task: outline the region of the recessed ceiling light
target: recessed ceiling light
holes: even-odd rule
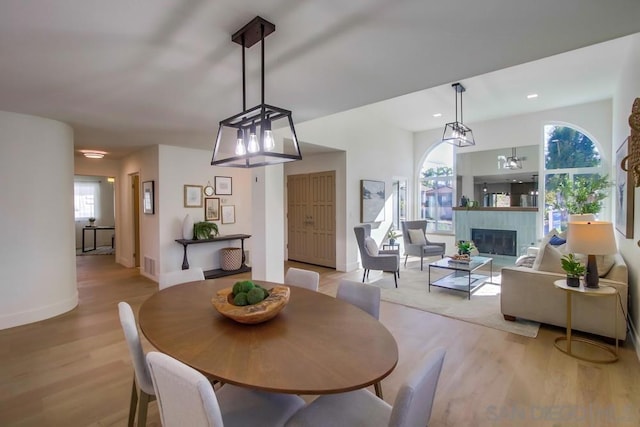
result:
[[[433,116],[435,118],[441,117],[443,115],[440,113],[434,113]]]
[[[93,159],[100,159],[104,157],[107,153],[103,151],[89,150],[80,150],[85,157]]]
[[[538,97],[538,94],[537,93],[527,94],[527,99],[534,99]]]

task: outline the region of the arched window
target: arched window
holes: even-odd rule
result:
[[[578,204],[599,203],[595,194],[591,189],[597,182],[607,182],[600,152],[595,141],[577,129],[564,125],[551,124],[544,126],[544,235],[552,229],[562,230],[566,229],[569,213],[582,213],[576,211],[576,199],[572,198],[566,200],[563,195],[564,189],[570,188],[578,197]]]
[[[453,232],[452,211],[454,193],[453,154],[453,146],[445,143],[440,143],[431,150],[427,155],[420,171],[419,180],[420,218],[428,220],[427,231],[432,232]]]

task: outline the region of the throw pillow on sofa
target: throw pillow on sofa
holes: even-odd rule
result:
[[[561,259],[566,254],[549,244],[545,244],[544,247],[541,247],[535,260],[532,268],[536,270],[564,274],[566,274],[562,268]]]
[[[412,244],[426,245],[426,238],[422,230],[423,229],[408,229],[408,232],[410,240]]]

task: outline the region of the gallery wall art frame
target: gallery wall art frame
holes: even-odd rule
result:
[[[191,208],[199,208],[203,207],[203,187],[200,185],[184,185],[184,207]]]
[[[616,169],[616,213],[615,224],[617,231],[621,233],[625,238],[629,239],[633,238],[634,226],[634,194],[635,192],[633,171],[627,167],[629,151],[629,137],[625,139],[616,152],[616,163],[618,166]]]
[[[154,205],[155,205],[154,194],[154,181],[153,180],[149,181],[145,181],[142,183],[143,195],[143,214],[154,214],[155,210]]]
[[[214,176],[215,195],[232,195],[232,177],[224,176]]]
[[[367,223],[384,221],[385,217],[385,181],[365,180],[361,180],[360,190],[361,200],[360,206],[361,208],[361,215],[360,219],[362,223]]]
[[[230,224],[235,223],[235,205],[223,205],[221,208],[222,224]]]
[[[205,213],[204,215],[205,221],[216,221],[220,220],[220,198],[204,198],[204,209]]]

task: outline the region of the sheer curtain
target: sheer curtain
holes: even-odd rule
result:
[[[86,221],[88,218],[92,217],[96,218],[100,211],[99,207],[100,193],[100,182],[74,182],[74,215],[76,221]]]

